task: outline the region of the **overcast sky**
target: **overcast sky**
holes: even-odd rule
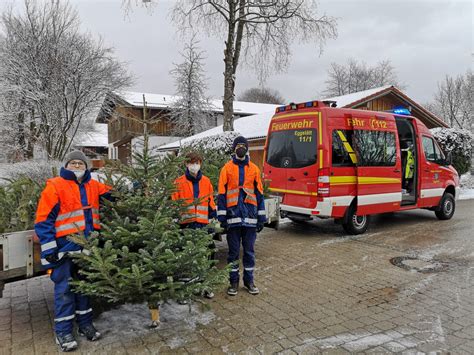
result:
[[[268,80],[268,86],[279,91],[287,101],[300,101],[323,98],[318,94],[324,90],[327,70],[331,62],[344,63],[351,57],[371,65],[386,59],[391,60],[401,82],[407,86],[405,92],[416,101],[423,103],[431,100],[437,88],[437,83],[447,74],[454,76],[465,73],[473,64],[473,11],[472,0],[319,0],[320,11],[338,18],[338,38],[327,42],[323,54],[319,56],[316,46],[310,44],[293,46],[290,66],[286,73],[274,75]],[[169,19],[168,12],[173,1],[167,0],[158,0],[158,5],[151,14],[138,6],[126,19],[120,0],[70,0],[78,10],[82,23],[83,29],[97,36],[101,36],[106,44],[115,48],[117,57],[128,64],[130,70],[136,77],[136,83],[131,90],[165,94],[174,94],[174,83],[169,73],[175,63],[180,61],[179,52],[184,47],[176,33],[177,28]],[[203,35],[199,46],[208,53],[205,63],[209,84],[209,96],[223,97],[223,42]],[[236,90],[237,95],[247,88],[258,85],[256,77],[249,69],[238,68]]]

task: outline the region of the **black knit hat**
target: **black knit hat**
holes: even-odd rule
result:
[[[232,145],[232,151],[234,151],[237,145],[240,144],[245,144],[245,145],[248,150],[248,142],[246,138],[242,136],[239,136],[235,138]]]
[[[65,162],[64,166],[66,167],[70,161],[75,160],[80,160],[84,162],[87,168],[89,167],[88,160],[84,153],[82,151],[76,150],[68,153],[65,157]]]

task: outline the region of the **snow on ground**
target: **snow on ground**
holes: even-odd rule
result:
[[[469,173],[468,173],[461,176],[460,183],[461,188],[459,200],[471,199],[474,199],[474,176]]]
[[[154,329],[149,328],[151,321],[149,309],[146,304],[126,304],[106,312],[102,313],[94,323],[99,330],[109,339],[111,338],[120,341],[121,338],[143,336],[151,332],[167,330],[175,331],[176,336],[171,337],[167,340],[167,344],[171,349],[185,345],[188,333],[194,331],[197,325],[207,325],[215,318],[215,314],[211,311],[200,311],[200,304],[180,305],[175,302],[168,303],[160,306],[160,318],[161,322],[159,327]]]

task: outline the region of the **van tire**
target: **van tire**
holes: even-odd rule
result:
[[[435,210],[436,217],[440,220],[448,220],[452,218],[454,214],[455,210],[455,201],[454,196],[450,193],[445,193],[442,198],[439,205],[437,210]]]
[[[356,206],[352,205],[347,212],[347,214],[344,219],[343,226],[344,230],[349,234],[353,235],[357,235],[365,233],[368,227],[370,220],[370,215],[360,216],[356,216]]]

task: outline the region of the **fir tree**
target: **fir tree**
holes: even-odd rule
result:
[[[106,202],[106,207],[101,210],[102,231],[94,234],[87,240],[82,236],[74,236],[73,240],[83,245],[88,252],[77,257],[80,265],[80,280],[73,282],[76,290],[91,296],[102,297],[111,302],[147,303],[151,309],[159,303],[171,300],[194,300],[205,290],[214,289],[225,282],[227,275],[226,270],[217,269],[214,261],[209,260],[211,237],[206,230],[180,229],[178,222],[182,204],[171,200],[170,196],[174,189],[173,180],[182,173],[183,165],[181,158],[171,156],[163,157],[153,154],[148,145],[148,122],[144,119],[143,149],[137,149],[132,153],[133,164],[129,166],[118,164],[108,171],[108,182],[113,185],[115,202]]]

